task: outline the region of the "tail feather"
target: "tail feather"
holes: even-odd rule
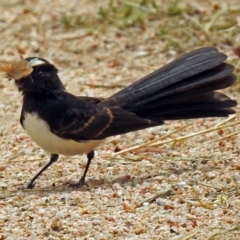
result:
[[[112,96],[118,100],[122,100],[126,95],[131,94],[137,99],[148,96],[146,95],[151,95],[164,89],[169,86],[173,85],[183,80],[218,66],[227,58],[224,54],[219,52],[214,48],[203,48],[184,54],[172,62],[157,70],[141,79],[137,81]]]
[[[148,118],[152,120],[157,119],[160,117],[164,120],[182,119],[191,118],[206,117],[227,116],[235,112],[230,108],[235,106],[236,102],[225,95],[221,93],[215,92],[209,92],[211,93],[206,93],[199,96],[192,97],[191,99],[185,100],[185,102],[176,102],[152,109],[148,110],[144,109],[145,110],[140,110],[137,114],[145,118]]]
[[[134,111],[141,108],[147,108],[145,109],[153,108],[175,102],[184,101],[196,96],[201,95],[204,93],[226,88],[232,85],[236,80],[236,76],[232,72],[233,69],[231,65],[225,64],[226,68],[219,72],[218,69],[213,69],[203,72],[191,77],[184,80],[178,83],[171,85],[164,89],[151,95],[147,95],[139,99],[138,98],[132,99],[129,110]]]
[[[158,121],[158,119],[162,120],[185,119],[190,118],[227,116],[235,112],[231,108],[236,106],[237,102],[232,100],[222,93],[214,92],[214,91],[228,87],[234,84],[236,77],[233,73],[233,66],[224,62],[227,57],[225,54],[221,53],[215,48],[201,48],[182,55],[175,60],[154,72],[128,86],[108,99],[104,100],[103,103],[111,106],[116,105],[124,109],[132,112],[147,119]]]
[[[174,95],[170,95],[165,97],[160,98],[162,99],[157,98],[156,100],[149,101],[149,99],[144,99],[139,101],[135,104],[131,104],[128,108],[128,110],[132,111],[137,112],[142,109],[146,110],[144,111],[153,110],[159,108],[162,106],[169,106],[169,108],[171,104],[180,103],[184,103],[193,102],[196,96],[200,96],[201,99],[205,98],[204,93],[210,92],[215,97],[213,98],[217,97],[213,93],[214,90],[219,89],[223,89],[230,86],[235,82],[235,77],[233,76],[229,76],[231,77],[225,77],[224,79],[220,79],[219,82],[213,83],[188,90],[187,91],[178,93]],[[224,101],[220,99],[214,99],[220,102]],[[236,106],[236,102],[234,101],[234,102]],[[208,102],[210,103],[209,99]]]

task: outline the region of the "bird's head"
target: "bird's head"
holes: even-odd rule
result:
[[[14,79],[19,91],[21,91],[24,93],[28,92],[45,94],[57,92],[65,89],[63,85],[58,76],[58,71],[56,67],[45,59],[37,57],[30,57],[17,62],[7,62],[0,64],[0,70],[4,72],[9,79]]]

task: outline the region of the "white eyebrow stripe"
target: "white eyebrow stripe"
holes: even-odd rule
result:
[[[38,58],[35,58],[31,60],[30,59],[29,63],[31,67],[38,66],[39,65],[46,64],[46,62]]]

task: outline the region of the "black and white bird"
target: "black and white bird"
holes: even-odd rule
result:
[[[6,70],[9,76],[15,79],[16,86],[23,95],[23,103],[20,121],[23,127],[34,142],[38,144],[41,148],[50,154],[50,161],[33,178],[25,188],[33,188],[36,180],[49,166],[57,160],[60,154],[68,156],[82,154],[87,154],[87,165],[81,178],[75,186],[83,186],[87,172],[94,155],[94,151],[105,138],[164,124],[165,120],[187,119],[213,117],[225,117],[236,112],[232,109],[238,102],[215,90],[227,88],[235,82],[236,77],[233,73],[233,66],[225,62],[227,56],[212,47],[204,47],[182,55],[175,60],[137,81],[106,99],[90,97],[78,96],[68,93],[59,78],[57,68],[47,60],[37,57],[31,57],[24,60],[28,67],[26,71],[19,66],[14,70]]]

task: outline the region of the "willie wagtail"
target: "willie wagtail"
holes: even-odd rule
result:
[[[81,178],[75,186],[82,186],[85,182],[85,178],[96,148],[105,138],[164,124],[165,120],[189,119],[205,117],[225,117],[235,112],[232,108],[238,103],[224,94],[214,91],[231,86],[237,78],[233,73],[233,66],[225,62],[227,56],[212,47],[204,47],[182,55],[175,60],[137,81],[106,99],[100,98],[77,96],[67,92],[59,78],[57,68],[46,60],[38,57],[31,57],[18,62],[2,64],[1,69],[6,72],[8,78],[13,78],[18,89],[23,95],[23,103],[20,122],[33,141],[50,154],[50,160],[32,179],[25,188],[33,188],[36,180],[48,167],[58,160],[59,154],[69,155],[87,154],[87,165]]]

